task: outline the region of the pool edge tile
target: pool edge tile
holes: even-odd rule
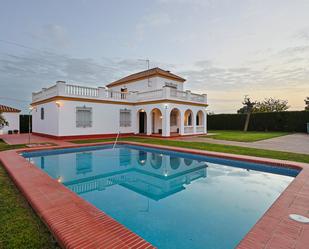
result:
[[[135,142],[119,142],[119,144],[125,144],[141,146],[152,148],[172,150],[180,152],[189,153],[235,160],[293,168],[301,170],[291,183],[257,222],[240,242],[237,247],[239,249],[268,249],[287,248],[304,249],[308,245],[309,229],[309,225],[297,223],[288,219],[288,214],[295,212],[301,214],[308,216],[309,198],[309,164],[248,156],[183,148],[139,143]],[[60,189],[78,204],[85,208],[84,212],[88,214],[85,219],[92,221],[100,226],[101,219],[112,219],[116,226],[123,227],[123,231],[135,237],[136,242],[129,246],[121,241],[121,236],[110,231],[103,231],[107,234],[113,237],[112,243],[107,244],[106,247],[115,246],[122,248],[155,248],[155,247],[92,205],[82,199],[56,181],[52,179],[46,174],[41,174],[32,169],[39,170],[18,154],[24,152],[51,149],[74,148],[111,144],[111,142],[100,143],[82,144],[22,149],[0,152],[0,159],[12,179],[38,214],[47,225],[58,241],[63,248],[79,248],[76,244],[76,240],[72,241],[78,233],[81,233],[80,244],[86,246],[87,242],[90,249],[99,247],[91,238],[100,237],[96,230],[92,236],[86,236],[77,228],[74,229],[64,222],[60,223],[55,222],[59,217],[66,218],[62,213],[62,215],[55,211],[54,217],[45,210],[42,210],[42,203],[37,192],[31,193],[35,190],[35,186],[23,183],[24,175],[20,174],[25,166],[39,177],[41,181],[36,182],[38,188],[48,180],[51,186],[58,190]],[[104,243],[104,238],[102,239],[97,243]],[[78,211],[82,208],[76,205]],[[53,202],[51,206],[56,205]],[[132,242],[132,238],[128,241]]]

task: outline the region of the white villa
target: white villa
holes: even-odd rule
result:
[[[2,134],[6,134],[10,132],[13,133],[18,133],[20,128],[20,122],[19,124],[20,116],[20,112],[22,111],[15,108],[0,104],[0,114],[1,112],[4,118],[8,123],[8,125],[6,126],[0,127],[0,135]]]
[[[179,135],[207,134],[207,117],[206,113],[207,99],[207,94],[195,94],[188,90],[184,91],[184,85],[185,79],[160,68],[154,68],[130,75],[109,84],[104,87],[93,88],[89,87],[68,84],[63,81],[59,81],[54,85],[32,94],[32,101],[33,133],[58,138],[96,137],[105,136],[114,136],[118,134],[141,134],[167,137]]]

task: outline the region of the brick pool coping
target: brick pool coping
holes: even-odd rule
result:
[[[26,198],[32,207],[54,235],[61,247],[66,248],[155,248],[155,247],[91,204],[87,202],[29,162],[29,161],[18,154],[27,151],[36,151],[50,149],[72,148],[108,144],[112,142],[100,143],[76,144],[59,146],[32,148],[13,150],[0,152],[0,160],[14,182]],[[118,142],[122,144],[140,145],[148,147],[157,148],[223,158],[275,165],[277,166],[301,169],[301,172],[297,176],[259,220],[237,246],[238,249],[280,249],[288,248],[299,249],[309,249],[309,225],[295,222],[289,219],[288,215],[294,213],[309,216],[309,164],[270,159],[191,149],[168,146],[145,144],[134,142]]]

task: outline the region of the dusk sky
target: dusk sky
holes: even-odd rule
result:
[[[31,100],[31,93],[53,84],[58,80],[64,80],[70,83],[92,86],[102,86],[128,74],[146,69],[146,63],[140,59],[150,58],[150,67],[159,66],[187,79],[186,88],[199,93],[207,93],[209,100],[209,110],[218,113],[234,113],[240,108],[243,97],[247,94],[257,101],[267,97],[274,97],[288,100],[292,110],[304,110],[304,100],[309,93],[309,0],[189,0],[117,1],[89,0],[29,0],[25,1],[9,0],[0,0],[0,103],[26,110]]]

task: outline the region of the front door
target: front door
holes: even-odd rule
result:
[[[145,124],[146,114],[145,112],[139,112],[139,133],[146,133],[145,128],[146,128]]]

